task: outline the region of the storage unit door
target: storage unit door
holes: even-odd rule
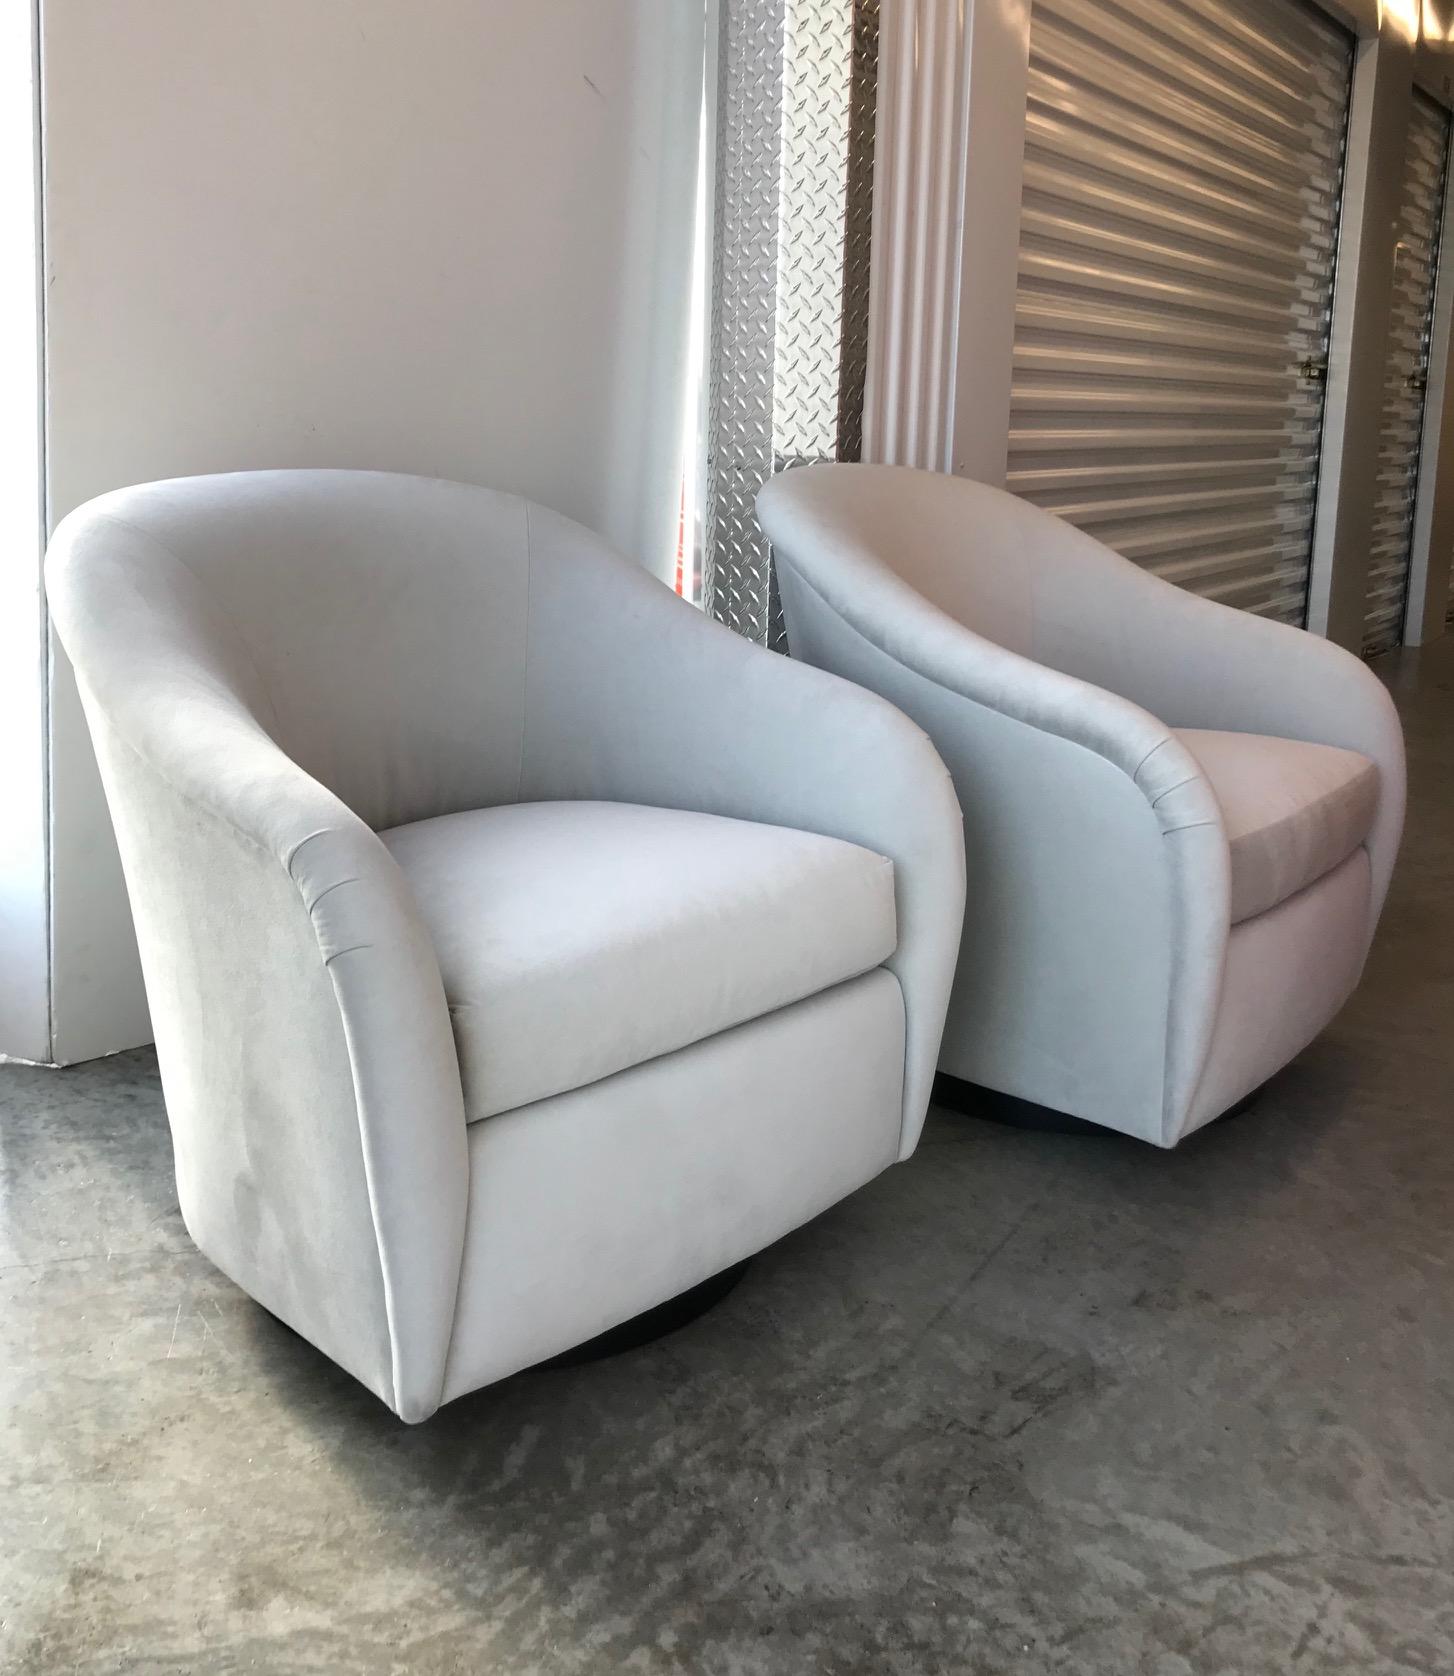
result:
[[[1368,656],[1392,648],[1402,641],[1423,436],[1428,361],[1450,132],[1448,112],[1417,90],[1413,100],[1400,205],[1378,464],[1377,490],[1365,610],[1363,649]]]
[[[1008,482],[1012,490],[1064,516],[1147,568],[1206,596],[1296,624],[1305,618],[1353,40],[1323,12],[1299,0],[1034,0]]]

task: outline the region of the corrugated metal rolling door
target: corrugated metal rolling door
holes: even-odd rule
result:
[[[1374,519],[1362,649],[1369,655],[1394,647],[1402,641],[1422,443],[1429,348],[1450,136],[1449,114],[1428,96],[1416,91],[1412,107],[1401,196]]]
[[[1324,14],[1296,0],[1034,0],[1009,467],[1009,487],[1068,518],[1151,570],[1207,596],[1294,623],[1305,617],[1353,40]]]

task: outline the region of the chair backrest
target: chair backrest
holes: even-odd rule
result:
[[[227,687],[289,756],[376,828],[514,799],[520,779],[532,507],[520,499],[464,485],[376,472],[293,470],[176,479],[119,491],[80,507],[65,523],[65,583],[72,601],[66,643],[82,681],[106,710],[106,696],[146,682],[148,669],[168,668],[171,678],[153,689],[175,703],[177,668],[185,669],[185,682]]]
[[[823,464],[796,468],[770,481],[759,498],[759,511],[770,538],[785,543],[792,563],[820,593],[846,587],[864,599],[891,577],[979,636],[1020,656],[1126,696],[1126,652],[1148,591],[1176,592],[1090,535],[1005,490],[954,476],[900,467]]]
[[[763,496],[791,497],[795,512],[811,517],[840,559],[849,551],[888,567],[932,604],[984,637],[1024,655],[1031,655],[1034,630],[1034,544],[1018,526],[1021,513],[1035,511],[1011,497],[960,478],[893,468],[816,466],[796,469],[771,484]],[[795,564],[812,549],[794,547]]]

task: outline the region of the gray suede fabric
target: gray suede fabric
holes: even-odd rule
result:
[[[559,1352],[744,1258],[841,1198],[895,1161],[899,1131],[884,1118],[900,1096],[904,1020],[903,992],[883,968],[583,1088],[469,1126],[472,1190],[462,1267],[458,1319],[446,1377],[446,1399]],[[548,1214],[542,1214],[541,1182],[549,1183]]]
[[[471,1122],[590,1083],[791,1004],[884,964],[896,947],[892,863],[860,847],[804,831],[688,811],[582,800],[518,804],[439,817],[381,833],[430,929],[454,1025],[467,1118]]]
[[[811,1068],[851,1047],[864,1087],[841,1158],[829,1144],[835,1087],[803,1119],[819,1152],[795,1150],[781,1182],[762,1133],[732,1122],[758,1086],[741,1057],[703,1058],[703,1118],[723,1124],[696,1252],[743,1254],[806,1218],[913,1146],[927,1101],[953,969],[964,862],[958,810],[947,772],[923,733],[877,697],[751,646],[711,623],[585,530],[515,499],[466,486],[378,473],[294,470],[187,479],[118,491],[72,513],[53,537],[46,578],[55,623],[78,676],[127,873],[175,1145],[179,1202],[197,1243],[228,1275],[412,1421],[426,1417],[466,1363],[488,1378],[528,1359],[542,1332],[559,1348],[579,1319],[601,1327],[701,1279],[700,1265],[645,1264],[636,1284],[562,1263],[531,1307],[538,1318],[461,1315],[466,1228],[479,1250],[484,1131],[507,1118],[519,1136],[548,1100],[469,1128],[438,951],[426,916],[378,831],[517,802],[588,799],[723,815],[834,837],[867,852],[882,923],[890,864],[897,939],[858,1006],[800,1013],[812,1000],[777,1008],[774,1052],[802,1103],[818,1100]],[[620,1076],[573,1089],[546,1145],[516,1147],[511,1214],[572,1250],[551,1161],[576,1125],[618,1108]],[[670,1177],[648,1153],[653,1129],[620,1120],[614,1171],[670,1189]],[[471,1297],[518,1281],[471,1271]],[[550,1285],[573,1291],[551,1321]]]
[[[1311,885],[1268,910],[1235,926],[1229,936],[1215,1023],[1193,1104],[1184,1123],[1186,1134],[1212,1120],[1262,1084],[1313,1040],[1356,988],[1363,967],[1371,891],[1369,851],[1360,845],[1345,861]]]
[[[1229,847],[1231,868],[1231,917],[1234,925],[1267,911],[1326,875],[1366,842],[1379,809],[1379,774],[1376,764],[1359,752],[1258,734],[1186,729],[1177,733],[1214,789]]]
[[[777,476],[759,495],[758,514],[776,554],[793,655],[883,693],[928,731],[953,773],[963,809],[970,892],[941,1062],[947,1072],[1168,1146],[1220,1111],[1224,1092],[1269,1074],[1332,1016],[1354,985],[1388,887],[1402,828],[1405,791],[1402,737],[1389,695],[1356,657],[1317,637],[1217,605],[1156,579],[1071,526],[1005,492],[945,475],[874,466],[811,466]],[[1353,757],[1351,783],[1328,803],[1319,784],[1256,828],[1241,805],[1239,837],[1262,831],[1242,856],[1235,905],[1232,844],[1213,776],[1190,748],[1199,731],[1266,738],[1247,747],[1263,756],[1281,740],[1333,747]],[[1231,955],[1232,925],[1245,905],[1256,911],[1236,928],[1264,970],[1281,926],[1289,931],[1289,976],[1325,936],[1330,978],[1314,985],[1316,1024],[1298,999],[1281,1031],[1237,1003],[1249,962]],[[1312,895],[1316,874],[1341,868],[1353,848],[1366,853],[1367,883]],[[1278,917],[1251,933],[1294,890],[1325,906]],[[1258,778],[1231,766],[1233,747],[1223,739],[1216,768],[1226,787]],[[1258,987],[1259,1006],[1279,1008],[1281,998]]]
[[[900,980],[906,1011],[906,1067],[899,1157],[913,1152],[927,1111],[958,945],[956,920],[966,891],[962,821],[951,776],[926,733],[876,694],[821,671],[810,671],[759,649],[682,603],[638,568],[605,563],[597,538],[561,517],[532,507],[529,649],[520,800],[597,798],[695,810],[821,833],[862,847],[893,862],[898,943],[886,966]]]

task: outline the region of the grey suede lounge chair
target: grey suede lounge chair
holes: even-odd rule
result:
[[[947,772],[921,731],[876,695],[744,643],[571,522],[520,500],[457,484],[374,473],[293,470],[177,480],[112,493],[74,512],[57,531],[46,568],[52,611],[78,675],[122,852],[147,982],[186,1226],[218,1268],[411,1421],[691,1288],[823,1210],[914,1149],[929,1096],[955,958],[964,874],[960,816]]]
[[[929,732],[953,774],[963,807],[970,892],[941,1065],[951,1076],[1168,1147],[1242,1100],[1314,1039],[1355,989],[1388,888],[1404,820],[1405,772],[1401,731],[1389,694],[1358,658],[1317,636],[1206,601],[1151,575],[1058,518],[1003,491],[948,476],[887,467],[817,466],[790,470],[762,490],[758,514],[776,553],[792,655],[885,695]]]

